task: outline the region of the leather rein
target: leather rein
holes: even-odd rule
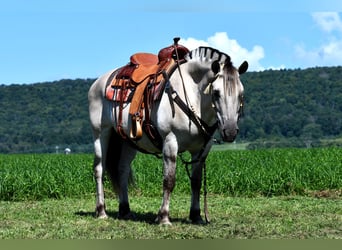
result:
[[[162,73],[166,83],[165,90],[165,91],[168,95],[172,111],[172,117],[176,116],[175,115],[175,110],[174,105],[174,101],[179,107],[189,118],[197,127],[201,133],[205,138],[207,143],[210,140],[218,125],[218,121],[214,125],[210,126],[198,116],[196,114],[192,106],[191,107],[190,109],[184,81],[180,67],[180,61],[178,58],[178,56],[177,48],[174,44],[177,60],[176,59],[178,71],[179,72],[181,79],[186,102],[183,101],[179,96],[177,92],[173,88],[170,82],[169,77],[164,70]]]
[[[205,138],[205,142],[199,153],[197,159],[190,161],[185,161],[181,154],[179,155],[182,162],[185,166],[187,174],[190,180],[192,180],[191,173],[190,175],[189,165],[196,163],[203,163],[203,174],[204,178],[203,182],[204,190],[204,211],[206,224],[210,222],[208,209],[207,202],[207,191],[206,170],[206,166],[205,159],[204,155],[212,137],[218,126],[218,120],[214,125],[210,126],[198,116],[196,114],[192,106],[190,109],[189,105],[184,82],[180,67],[180,61],[176,60],[178,69],[182,82],[186,103],[181,99],[178,94],[173,88],[170,82],[167,74],[163,71],[163,76],[165,80],[166,84],[165,91],[168,95],[172,111],[172,116],[175,117],[175,110],[174,103],[176,103],[179,107],[189,118],[189,126],[191,125],[191,121],[196,125],[200,132]],[[177,58],[178,59],[178,53],[175,45],[175,50]]]

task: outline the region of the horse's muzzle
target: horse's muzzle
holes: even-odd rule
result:
[[[233,142],[235,139],[239,131],[239,129],[236,123],[228,121],[225,121],[223,125],[220,124],[220,131],[223,141],[228,142]]]

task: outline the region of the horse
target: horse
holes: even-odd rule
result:
[[[224,142],[234,142],[239,130],[238,122],[242,113],[244,88],[239,76],[248,70],[248,64],[245,60],[237,69],[233,64],[229,55],[210,47],[199,47],[184,54],[185,63],[180,63],[170,76],[159,100],[154,102],[150,117],[162,141],[161,147],[157,147],[147,135],[143,134],[139,140],[131,140],[122,136],[117,129],[118,121],[119,103],[105,99],[105,90],[111,77],[116,74],[115,69],[99,77],[91,86],[88,92],[89,114],[93,134],[95,155],[93,165],[94,176],[96,184],[96,204],[95,213],[98,218],[107,218],[105,203],[103,179],[106,170],[118,196],[119,206],[118,219],[127,219],[132,218],[128,195],[128,185],[132,175],[131,163],[139,151],[152,154],[160,154],[163,162],[163,180],[161,184],[163,188],[162,203],[156,217],[156,223],[170,225],[169,209],[171,194],[175,186],[175,180],[176,160],[178,155],[186,151],[191,154],[191,169],[189,170],[191,190],[191,201],[189,217],[190,221],[195,224],[205,223],[201,216],[200,203],[200,193],[202,185],[203,168],[208,154],[213,143],[213,133],[218,130]],[[132,122],[128,110],[131,103],[126,103],[121,109],[121,128],[127,136],[130,132]]]

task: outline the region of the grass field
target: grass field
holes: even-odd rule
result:
[[[341,209],[342,203],[341,199],[321,199],[297,196],[264,198],[266,197],[249,198],[237,197],[209,196],[209,210],[211,218],[211,223],[203,226],[193,225],[187,221],[188,209],[190,204],[188,196],[176,195],[172,197],[171,210],[171,219],[173,223],[172,227],[160,226],[154,223],[155,215],[160,203],[160,198],[152,197],[132,196],[131,201],[131,206],[136,216],[135,221],[124,221],[116,219],[117,213],[117,201],[112,199],[106,199],[110,217],[104,221],[93,217],[94,201],[93,197],[83,197],[79,199],[66,198],[61,200],[51,199],[40,201],[18,202],[0,202],[0,239],[9,239],[29,238],[38,239],[264,239],[342,239],[342,214]]]
[[[210,216],[212,220],[211,224],[204,226],[196,226],[188,223],[187,218],[190,205],[190,184],[184,168],[180,163],[177,170],[177,182],[171,202],[171,219],[174,225],[170,228],[162,227],[153,223],[161,201],[162,162],[154,157],[140,154],[134,162],[136,184],[131,190],[131,206],[136,216],[135,221],[122,221],[116,219],[118,203],[107,180],[105,184],[106,188],[107,206],[110,218],[106,220],[98,220],[94,218],[95,186],[92,175],[92,155],[87,154],[71,155],[0,155],[0,238],[114,238],[118,239],[127,238],[153,239],[160,238],[206,238],[342,238],[342,164],[340,159],[342,148],[294,149],[251,150],[226,150],[222,148],[217,148],[209,154],[207,165]]]

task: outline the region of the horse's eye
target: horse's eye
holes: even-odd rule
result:
[[[213,92],[213,96],[216,100],[220,98],[220,91],[218,90],[214,90]]]
[[[244,96],[241,94],[239,97],[240,102],[240,106],[243,106],[244,104]]]
[[[240,103],[239,112],[238,110],[239,116],[239,120],[244,114],[244,98],[242,94],[239,96]]]

